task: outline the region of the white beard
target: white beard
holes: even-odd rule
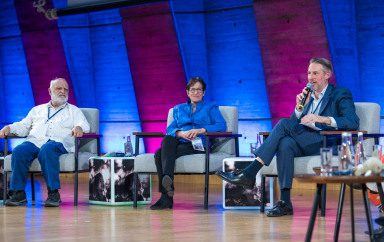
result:
[[[64,97],[61,97],[53,93],[51,95],[51,101],[58,104],[59,106],[62,105],[68,101],[68,96]]]

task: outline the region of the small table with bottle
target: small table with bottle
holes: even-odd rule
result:
[[[368,229],[371,241],[374,241],[374,235],[371,212],[369,204],[367,197],[367,183],[376,183],[378,188],[382,204],[384,201],[383,190],[381,184],[384,180],[384,178],[380,176],[330,176],[308,175],[298,175],[295,177],[299,182],[312,183],[317,184],[317,188],[315,194],[312,210],[306,235],[305,241],[311,241],[312,235],[313,230],[318,208],[320,202],[321,192],[323,188],[326,184],[336,183],[341,184],[339,196],[336,220],[334,232],[334,241],[338,241],[339,232],[341,219],[342,215],[343,206],[344,202],[345,190],[347,184],[353,187],[353,185],[360,185],[362,191]],[[350,189],[350,198],[351,220],[351,226],[352,240],[350,241],[355,241],[354,236],[355,236],[354,217],[353,189]]]
[[[89,201],[91,204],[114,205],[134,205],[134,193],[136,192],[138,200],[139,204],[151,204],[151,179],[150,175],[142,174],[138,176],[136,187],[136,191],[133,188],[134,176],[134,163],[133,150],[130,136],[127,136],[127,140],[124,144],[124,152],[110,152],[103,156],[93,157],[89,158]]]
[[[378,193],[380,194],[381,203],[384,204],[384,198],[382,184],[384,178],[379,174],[382,171],[384,159],[382,152],[381,146],[375,145],[372,153],[373,157],[367,159],[363,147],[363,135],[367,138],[375,138],[375,143],[378,144],[378,137],[383,137],[383,134],[363,134],[363,132],[353,132],[357,137],[356,145],[353,147],[352,132],[342,132],[341,137],[342,142],[338,149],[339,166],[337,170],[332,170],[331,162],[332,158],[332,153],[325,147],[320,150],[321,162],[321,175],[297,175],[296,178],[299,182],[316,183],[317,187],[313,204],[312,211],[308,227],[305,241],[310,241],[311,239],[317,212],[321,198],[322,191],[324,192],[326,184],[335,183],[341,184],[339,196],[337,214],[334,235],[334,241],[338,241],[338,238],[342,213],[346,184],[350,185],[351,226],[352,237],[352,241],[356,241],[355,240],[353,191],[357,184],[362,191],[368,228],[371,242],[374,240],[374,235],[371,212],[367,196],[367,183],[372,183],[376,184]],[[336,133],[332,134],[328,133],[328,137],[332,136],[341,135]],[[326,139],[323,145],[326,146]]]

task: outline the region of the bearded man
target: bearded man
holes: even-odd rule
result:
[[[59,191],[60,187],[60,181],[59,177],[60,167],[59,159],[60,155],[75,151],[75,137],[81,137],[84,132],[89,132],[90,127],[84,115],[79,108],[68,103],[68,96],[69,90],[67,81],[63,78],[56,78],[50,82],[50,86],[48,91],[51,98],[50,102],[34,107],[23,120],[3,127],[0,131],[0,138],[4,138],[10,134],[14,134],[18,136],[27,136],[26,141],[17,146],[13,149],[11,162],[12,172],[10,183],[11,196],[4,204],[8,206],[18,206],[27,204],[25,189],[27,178],[29,168],[35,158],[38,158],[47,187],[48,192],[48,196],[44,204],[47,207],[58,207],[61,202]]]

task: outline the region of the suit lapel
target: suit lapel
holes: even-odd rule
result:
[[[329,84],[327,89],[325,93],[322,102],[321,100],[321,105],[319,110],[319,114],[317,115],[321,115],[328,103],[330,99],[332,91],[333,91],[334,87],[333,85]]]

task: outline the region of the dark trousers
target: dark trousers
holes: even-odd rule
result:
[[[322,145],[322,137],[318,132],[298,123],[298,121],[291,119],[281,119],[273,129],[268,137],[256,152],[256,156],[260,157],[265,163],[268,166],[276,153],[277,168],[279,183],[281,189],[287,188],[291,188],[294,172],[294,157],[306,156],[319,154],[319,150]]]
[[[50,140],[40,148],[36,147],[33,143],[27,141],[15,147],[12,154],[11,162],[12,172],[10,186],[10,190],[24,190],[27,180],[27,174],[30,166],[35,158],[39,158],[38,159],[40,163],[42,172],[46,182],[48,188],[52,190],[60,188],[60,182],[59,178],[60,166],[59,159],[60,155],[68,153],[64,147],[61,143],[54,141]]]
[[[180,157],[180,156],[193,154],[204,153],[204,152],[194,150],[191,142],[186,143],[180,142],[174,137],[166,135],[163,140],[162,139],[161,148],[156,151],[155,156],[155,162],[157,170],[159,181],[159,192],[163,193],[167,193],[161,184],[162,179],[164,175],[169,175],[173,180],[176,159]]]

